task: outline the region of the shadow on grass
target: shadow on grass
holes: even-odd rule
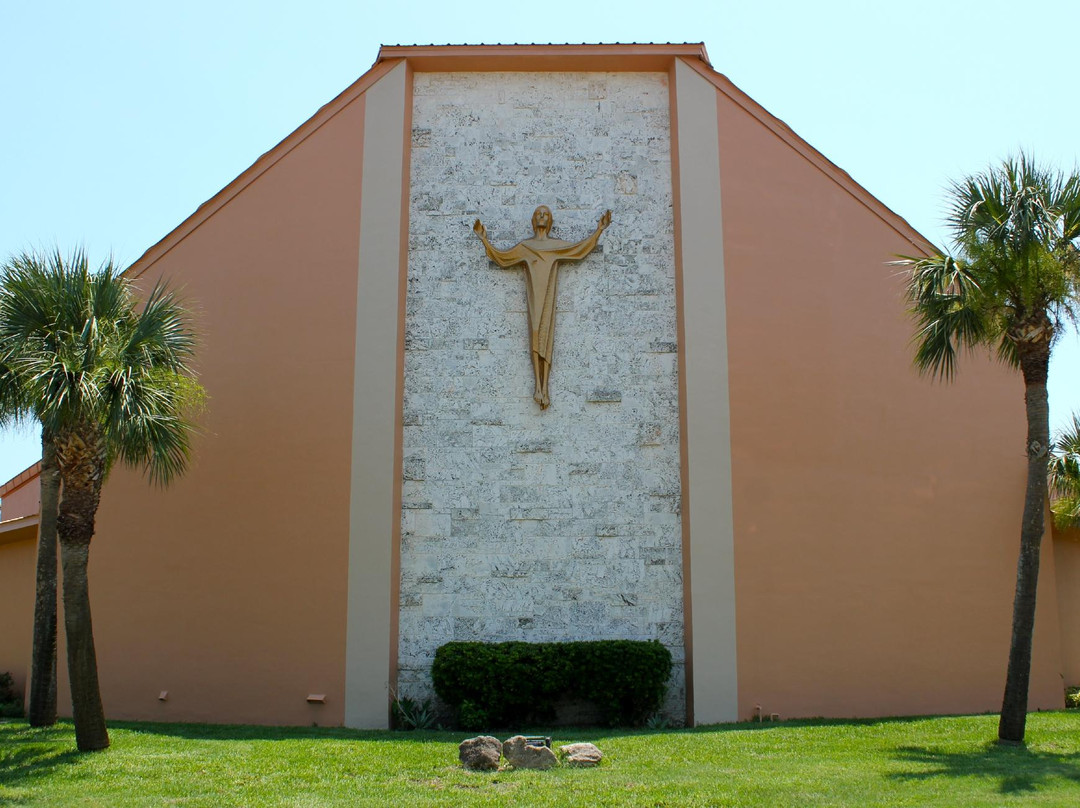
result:
[[[442,740],[444,735],[448,739],[453,733],[437,731],[398,732],[383,730],[357,730],[340,727],[239,725],[219,724],[159,723],[110,721],[109,728],[139,735],[153,735],[174,737],[192,740],[251,741],[277,741],[318,739],[351,741],[386,742]]]
[[[137,735],[165,736],[200,741],[283,741],[317,739],[379,743],[422,743],[443,742],[456,744],[465,738],[483,734],[491,734],[503,739],[515,734],[550,736],[558,742],[593,741],[611,738],[664,735],[693,735],[738,732],[768,732],[807,728],[850,727],[868,727],[876,725],[902,725],[936,721],[943,716],[915,716],[911,717],[886,717],[859,719],[795,719],[773,722],[744,722],[708,725],[689,728],[663,728],[552,726],[529,725],[510,728],[486,728],[482,731],[455,729],[441,729],[410,731],[360,730],[341,727],[208,724],[109,721],[109,728]],[[70,743],[74,742],[70,720],[60,722],[54,732],[70,734]],[[5,740],[16,740],[0,731],[0,750]],[[42,730],[30,730],[22,723],[24,732],[40,733]],[[960,719],[980,716],[952,716]]]
[[[278,740],[323,739],[350,741],[405,743],[455,742],[477,735],[491,734],[503,739],[516,734],[533,735],[546,735],[560,741],[593,740],[610,738],[659,735],[690,735],[723,732],[784,730],[803,727],[866,726],[878,724],[903,724],[935,720],[931,717],[913,717],[860,719],[803,719],[774,722],[744,722],[683,728],[648,729],[637,727],[525,726],[509,728],[486,728],[482,731],[454,729],[441,729],[412,731],[358,730],[339,727],[285,727],[254,725],[227,725],[178,723],[110,722],[109,727],[137,734],[169,736],[193,740]]]
[[[17,739],[9,737],[2,739],[9,742],[0,746],[0,785],[14,787],[32,787],[35,782],[47,777],[63,766],[76,762],[82,755],[73,748],[69,749],[57,749],[57,740],[51,731],[43,731],[32,735],[27,732],[27,737]]]
[[[1034,792],[1053,781],[1065,780],[1080,784],[1080,753],[1058,753],[1030,749],[1023,746],[1006,746],[991,742],[980,750],[955,752],[917,746],[902,747],[896,750],[896,759],[904,763],[924,767],[920,770],[892,773],[889,777],[903,781],[920,781],[939,777],[987,779],[997,781],[998,791],[1003,794],[1018,794]]]

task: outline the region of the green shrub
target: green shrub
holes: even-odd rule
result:
[[[458,723],[461,728],[470,731],[479,731],[492,724],[490,717],[488,712],[470,700],[464,700],[458,708]]]
[[[16,701],[0,703],[0,718],[23,718],[25,714],[21,702]]]
[[[0,703],[12,702],[18,700],[14,688],[14,680],[10,673],[6,672],[0,672]]]
[[[1076,709],[1080,708],[1080,687],[1070,687],[1066,689],[1065,696],[1065,704],[1067,709]]]
[[[13,679],[10,673],[2,672],[0,675],[0,718],[22,717],[24,714],[21,697],[15,692]]]
[[[562,699],[580,699],[594,703],[605,722],[613,726],[638,725],[661,706],[672,667],[671,653],[657,641],[612,640],[587,642],[545,643],[508,642],[504,643],[452,642],[438,648],[431,671],[435,689],[441,699],[456,710],[460,726],[467,730],[520,725],[529,722],[548,722],[555,717],[556,704]]]

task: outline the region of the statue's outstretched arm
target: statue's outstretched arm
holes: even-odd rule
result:
[[[601,217],[596,230],[586,239],[576,244],[558,250],[559,258],[563,260],[582,260],[595,248],[602,233],[611,223],[611,211],[607,210]]]
[[[503,268],[507,268],[512,267],[520,263],[523,259],[516,247],[506,251],[501,251],[495,248],[487,238],[486,229],[482,224],[478,218],[474,223],[473,230],[481,240],[485,248],[488,257],[499,266]]]

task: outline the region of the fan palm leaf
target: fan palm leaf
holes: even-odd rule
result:
[[[1080,528],[1080,417],[1074,414],[1070,425],[1060,432],[1055,441],[1053,453],[1049,462],[1048,471],[1050,488],[1053,499],[1051,508],[1057,525],[1062,528]]]

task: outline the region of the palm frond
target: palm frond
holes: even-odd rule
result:
[[[29,408],[18,376],[0,358],[0,427],[12,426],[28,419],[29,415]]]
[[[916,346],[915,363],[920,372],[946,381],[955,375],[958,352],[986,343],[991,327],[980,304],[981,289],[977,278],[963,262],[951,256],[933,256],[928,258],[902,257],[900,263],[912,267],[906,292],[917,327],[914,339]]]
[[[103,437],[108,457],[143,467],[154,482],[165,483],[184,469],[194,428],[190,413],[202,392],[189,367],[196,343],[189,316],[175,295],[163,285],[157,285],[141,308],[134,287],[111,259],[93,269],[83,249],[66,256],[57,251],[43,255],[24,253],[7,262],[0,271],[0,415],[19,412],[18,402],[52,435],[86,428]]]
[[[188,363],[195,353],[196,341],[190,315],[175,293],[160,282],[151,290],[144,307],[127,337],[124,354],[132,363],[139,359],[183,373],[188,372]]]
[[[1049,484],[1052,500],[1051,508],[1057,527],[1080,527],[1080,416],[1074,414],[1071,420],[1071,424],[1055,436],[1053,450],[1048,465]]]
[[[1080,300],[1080,176],[1043,167],[1023,153],[981,173],[954,182],[949,189],[948,225],[952,231],[955,257],[905,258],[912,271],[906,294],[916,323],[916,367],[934,377],[947,379],[955,375],[959,351],[982,344],[995,352],[1000,360],[1014,367],[1020,363],[1015,340],[1028,341],[1033,333],[1044,337],[1052,345],[1066,324],[1077,319]]]
[[[1061,239],[1068,242],[1074,242],[1080,239],[1080,176],[1075,171],[1062,183],[1057,201],[1061,218]]]

